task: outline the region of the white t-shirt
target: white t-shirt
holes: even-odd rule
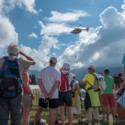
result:
[[[56,67],[50,66],[47,67],[43,69],[39,72],[38,79],[42,79],[42,82],[44,87],[48,93],[50,92],[56,81],[60,81],[60,73],[54,68]],[[54,93],[53,92],[52,99],[54,99],[58,98],[58,87]],[[40,91],[40,98],[45,98],[43,93],[44,92]]]

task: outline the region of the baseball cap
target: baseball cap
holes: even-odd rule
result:
[[[70,64],[68,63],[64,63],[62,67],[62,68],[69,69],[70,69]]]
[[[91,68],[95,70],[96,69],[95,65],[91,64],[88,68]]]
[[[72,74],[73,79],[75,77],[77,76],[74,74]]]
[[[50,59],[50,63],[51,63],[54,64],[52,63],[57,63],[57,59],[55,57],[51,57]]]

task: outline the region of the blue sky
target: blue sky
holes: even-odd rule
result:
[[[125,22],[125,6],[124,0],[62,0],[5,0],[0,0],[0,28],[2,29],[0,32],[0,43],[1,41],[0,50],[1,56],[5,55],[6,53],[7,46],[12,43],[18,44],[20,46],[21,50],[30,55],[35,59],[37,64],[31,68],[37,70],[44,67],[48,65],[48,61],[51,56],[56,56],[58,59],[58,63],[57,67],[60,68],[63,62],[71,62],[71,69],[87,66],[92,63],[98,66],[121,66],[121,62],[124,51],[125,46],[124,42]],[[81,27],[84,28],[90,25],[90,31],[86,32],[84,31],[78,35],[76,35],[69,33],[76,27],[80,25],[78,24],[82,24]]]

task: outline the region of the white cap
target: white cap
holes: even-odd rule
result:
[[[62,68],[69,69],[70,69],[70,64],[68,63],[64,63],[62,67]]]
[[[50,59],[50,63],[57,63],[57,59],[55,57],[51,57]]]
[[[95,70],[96,69],[95,65],[91,64],[88,68],[91,68]]]
[[[76,75],[74,74],[72,74],[72,77],[76,77]]]

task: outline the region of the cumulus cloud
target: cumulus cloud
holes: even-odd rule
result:
[[[73,29],[72,27],[68,26],[68,23],[77,21],[78,20],[82,17],[85,17],[90,15],[86,12],[82,10],[72,10],[71,12],[67,12],[63,13],[56,11],[51,11],[51,16],[48,18],[44,18],[47,19],[49,21],[46,25],[42,23],[44,22],[40,21],[39,20],[40,27],[41,25],[41,30],[40,34],[43,35],[53,35],[51,36],[55,35],[59,36],[61,34],[69,34]]]
[[[0,0],[0,30],[1,28],[0,33],[0,53],[1,53],[6,50],[2,50],[6,48],[7,48],[8,45],[12,43],[17,44],[18,44],[18,34],[15,30],[15,27],[14,26],[6,15],[8,13],[13,10],[16,6],[22,7],[25,6],[27,11],[31,12],[32,13],[36,13],[38,12],[34,9],[35,5],[35,0],[29,0],[31,1],[27,0]],[[34,37],[36,37],[34,33],[33,35],[32,33],[32,37],[34,34]],[[40,11],[41,13],[41,10]]]
[[[77,42],[73,45],[69,46],[64,52],[62,56],[59,57],[59,58],[62,62],[62,63],[66,61],[70,62],[72,66],[72,68],[81,68],[79,67],[90,65],[88,64],[93,63],[98,66],[120,66],[121,64],[122,57],[125,50],[124,51],[125,46],[124,42],[125,38],[124,31],[125,33],[125,16],[123,13],[119,13],[116,8],[112,7],[109,7],[103,11],[100,15],[100,20],[102,24],[103,25],[98,27],[86,37],[83,37],[83,42],[82,40],[82,36],[79,37],[79,43]],[[80,62],[80,66],[75,64],[79,64]],[[73,58],[76,56],[77,56],[77,58]]]
[[[51,11],[51,15],[53,15],[51,17],[47,18],[50,22],[54,22],[58,23],[63,22],[73,22],[77,21],[80,17],[84,17],[90,15],[88,13],[82,10],[73,10],[73,12],[69,12],[63,13],[56,11]]]
[[[22,4],[26,7],[27,11],[31,12],[32,13],[37,14],[37,11],[33,8],[35,8],[35,0],[21,0],[21,4]]]
[[[5,17],[0,15],[0,30],[1,28],[0,33],[0,49],[3,49],[1,51],[5,48],[10,44],[13,43],[18,44],[18,34],[17,34],[13,25],[8,18]]]
[[[63,24],[51,23],[49,23],[46,25],[43,24],[42,21],[39,21],[39,23],[42,29],[41,30],[40,34],[42,35],[46,34],[47,35],[57,35],[57,36],[61,34],[66,33],[67,34],[71,32],[73,28],[67,26]]]
[[[7,13],[13,10],[16,6],[24,8],[23,7],[27,8],[26,9],[26,10],[32,13],[37,14],[42,11],[41,10],[41,9],[38,11],[37,11],[33,8],[35,8],[35,0],[0,0],[0,12],[5,14],[6,13]]]
[[[38,35],[35,33],[31,33],[29,36],[29,37],[38,38]]]
[[[94,63],[97,66],[120,66],[125,46],[124,42],[125,36],[124,34],[125,30],[125,17],[124,13],[120,13],[116,8],[112,7],[107,7],[100,15],[100,21],[102,25],[97,27],[96,29],[90,28],[92,29],[88,32],[83,32],[79,34],[78,39],[73,45],[69,45],[64,51],[62,55],[58,57],[58,62],[57,66],[59,69],[64,62],[70,62],[71,64],[71,69],[85,67],[89,65],[90,63]],[[49,59],[50,48],[54,45],[56,46],[59,42],[56,37],[63,33],[67,34],[71,31],[70,27],[66,26],[66,23],[58,23],[54,22],[54,18],[49,17],[51,18],[48,19],[53,22],[52,23],[48,22],[45,26],[42,21],[39,21],[40,27],[41,25],[41,30],[40,34],[44,36],[45,37],[41,40],[45,42],[41,44],[38,50],[39,53],[44,53],[44,54],[45,59]],[[54,37],[54,41],[52,36],[57,36],[55,37]],[[47,63],[42,62],[42,64],[46,64]],[[57,56],[56,55],[55,52],[53,55]],[[48,41],[53,41],[52,43]],[[61,21],[64,22],[64,20]],[[43,47],[47,46],[46,47],[46,48]],[[53,42],[56,41],[58,42]]]
[[[122,54],[123,56],[125,46],[124,42],[125,36],[124,34],[125,30],[125,17],[124,13],[119,13],[117,9],[113,7],[107,7],[100,15],[100,21],[102,25],[98,27],[95,29],[91,28],[90,32],[83,32],[78,36],[78,40],[74,44],[67,47],[61,56],[58,57],[58,65],[57,63],[58,70],[64,62],[70,62],[71,66],[72,69],[76,68],[80,68],[86,66],[87,66],[91,63],[93,63],[97,66],[120,66],[121,64]],[[25,52],[30,55],[36,60],[37,64],[34,68],[36,69],[47,66],[48,64],[49,58],[51,51],[52,48],[57,49],[60,47],[56,45],[60,44],[59,43],[57,36],[63,33],[67,34],[71,29],[63,23],[58,24],[58,23],[51,22],[53,23],[47,23],[45,26],[42,21],[39,21],[40,27],[41,25],[41,30],[40,34],[43,35],[40,46],[39,46],[38,50],[28,47],[21,45],[21,49]],[[53,56],[56,56],[56,53],[52,53]]]
[[[69,45],[64,51],[62,55],[58,57],[58,63],[57,67],[60,68],[63,62],[70,62],[71,64],[71,68],[80,68],[84,66],[88,66],[90,63],[94,63],[97,66],[120,66],[123,54],[125,52],[124,47],[125,49],[125,41],[124,43],[125,37],[124,33],[125,31],[125,5],[122,5],[123,12],[119,13],[117,9],[113,7],[109,7],[104,10],[100,15],[100,19],[101,25],[94,29],[91,28],[90,32],[83,32],[77,36],[78,40],[72,45]],[[58,40],[58,36],[62,34],[66,34],[67,35],[73,29],[67,25],[71,22],[79,21],[77,20],[81,17],[89,16],[86,12],[77,10],[79,11],[74,11],[65,13],[61,13],[56,11],[52,11],[51,13],[51,17],[47,18],[48,22],[47,21],[44,25],[42,21],[38,21],[41,27],[40,35],[42,35],[42,37],[40,45],[37,49],[33,49],[27,46],[21,45],[21,50],[23,51],[34,58],[37,63],[35,67],[33,67],[34,69],[39,70],[39,68],[42,68],[48,65],[49,57],[51,55],[56,56],[56,52],[51,54],[51,49],[59,49],[59,42],[61,46],[61,44]],[[2,15],[0,15],[0,29],[2,29],[0,32],[0,40],[1,42],[0,49],[2,49],[9,45],[7,44],[14,43],[18,43],[18,34],[17,34],[13,25],[9,20],[8,18]],[[27,10],[33,13],[37,13],[38,12],[34,9],[35,5],[35,0],[32,0],[30,4],[28,6],[28,1],[24,0],[19,0],[21,1],[17,3],[19,7],[25,6]],[[17,0],[13,0],[8,3],[12,6],[5,6],[6,10],[9,11],[15,7],[15,4],[11,4]],[[0,14],[4,4],[4,0],[0,0]],[[28,36],[37,38],[37,34],[33,33]]]
[[[31,56],[32,56],[37,63],[33,68],[34,69],[39,70],[39,68],[44,68],[42,67],[48,66],[49,62],[49,57],[50,59],[49,55],[52,48],[57,49],[58,49],[57,43],[59,42],[57,39],[57,38],[46,36],[48,35],[44,35],[42,38],[41,43],[37,50],[35,49],[33,49],[27,46],[21,45],[21,50],[27,54]],[[51,54],[54,55],[54,54],[55,53]]]
[[[123,9],[123,13],[125,14],[125,0],[124,0],[124,4],[120,7]]]

